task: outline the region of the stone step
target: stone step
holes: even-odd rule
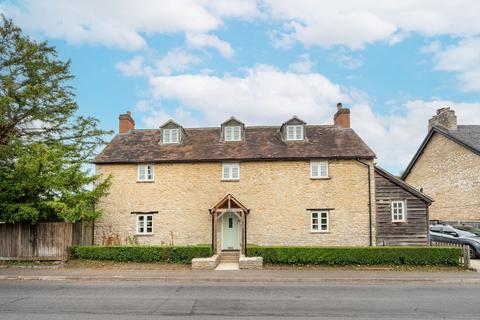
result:
[[[238,264],[239,258],[239,252],[234,251],[232,252],[221,252],[220,257],[220,262],[237,262]]]

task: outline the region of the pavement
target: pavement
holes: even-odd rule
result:
[[[480,259],[471,259],[470,262],[470,269],[474,271],[480,272]]]
[[[82,319],[95,320],[192,319],[305,319],[319,318],[326,319],[400,319],[404,320],[417,319],[479,319],[480,308],[479,304],[480,284],[442,284],[401,282],[376,284],[354,283],[340,283],[292,282],[212,282],[121,281],[86,282],[82,281],[13,281],[5,280],[0,282],[0,320],[13,320],[22,319],[37,320],[78,320]],[[223,271],[215,274],[236,275],[236,271]]]
[[[480,272],[467,271],[385,271],[380,269],[362,270],[349,270],[332,268],[305,270],[288,269],[284,270],[267,269],[259,270],[232,270],[219,272],[214,270],[164,270],[160,269],[154,270],[140,270],[109,268],[70,268],[64,267],[50,268],[1,267],[0,272],[0,281],[11,280],[37,280],[60,281],[149,281],[180,282],[184,281],[191,282],[269,282],[324,283],[365,283],[369,284],[382,283],[408,283],[463,284],[480,284]]]

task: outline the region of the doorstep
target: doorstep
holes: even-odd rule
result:
[[[239,263],[231,262],[221,262],[223,263],[219,263],[217,267],[214,269],[217,271],[224,271],[239,270]]]

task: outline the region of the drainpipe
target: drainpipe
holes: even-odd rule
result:
[[[371,246],[373,245],[372,240],[372,212],[371,193],[371,167],[370,165],[363,162],[358,159],[355,160],[368,168],[368,198],[369,218],[369,246]]]
[[[211,215],[212,218],[211,223],[211,248],[213,253],[215,254],[214,249],[214,216],[211,209],[209,209],[209,211]]]
[[[244,225],[244,255],[247,256],[247,215],[250,211],[249,209],[248,211],[244,213]]]

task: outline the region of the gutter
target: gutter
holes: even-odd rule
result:
[[[358,159],[355,159],[355,160],[368,168],[368,198],[369,218],[369,246],[373,246],[372,226],[372,208],[371,189],[371,166]]]

